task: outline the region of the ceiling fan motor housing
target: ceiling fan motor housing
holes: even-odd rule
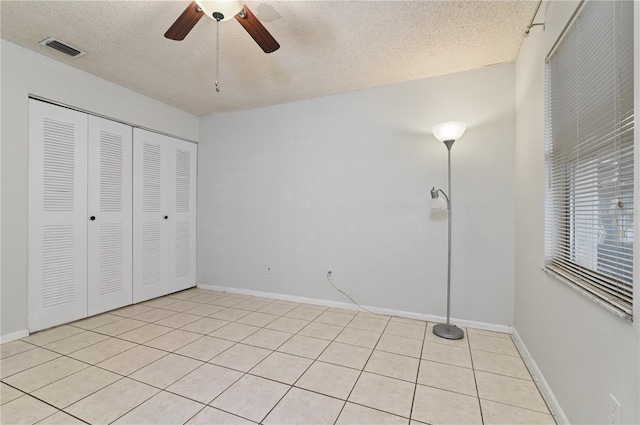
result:
[[[197,4],[208,17],[218,21],[225,21],[233,18],[237,14],[241,12],[243,8],[243,1],[239,0],[196,0]]]

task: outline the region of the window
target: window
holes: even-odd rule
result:
[[[633,1],[592,1],[582,1],[574,17],[548,55],[546,63],[546,151],[547,156],[546,217],[546,269],[607,304],[629,320],[632,316],[633,282],[634,136]]]

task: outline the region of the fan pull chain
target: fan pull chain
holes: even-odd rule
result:
[[[219,32],[220,19],[216,19],[217,22],[216,27],[216,77],[215,86],[216,92],[220,93],[219,83],[218,85],[219,75],[219,43],[220,39]]]

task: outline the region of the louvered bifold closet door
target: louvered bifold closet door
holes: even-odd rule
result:
[[[169,188],[170,192],[169,205],[171,213],[169,219],[169,292],[173,292],[196,286],[196,182],[197,160],[197,144],[173,139],[169,154]]]
[[[88,314],[92,315],[124,306],[132,303],[132,127],[90,115],[89,120],[88,155],[88,213],[90,217],[88,231]]]
[[[82,318],[87,316],[87,188],[86,184],[87,170],[87,155],[86,144],[88,115],[35,100],[29,100],[29,160],[28,281],[28,327],[31,332]]]
[[[138,302],[164,295],[169,292],[168,281],[168,236],[169,228],[168,223],[169,217],[168,198],[169,194],[168,185],[168,158],[170,138],[141,129],[134,128],[133,161],[134,166],[133,181],[133,203],[133,302]]]

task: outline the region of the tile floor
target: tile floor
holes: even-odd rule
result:
[[[77,423],[160,424],[423,424],[555,424],[553,419],[509,335],[467,328],[464,340],[448,341],[433,335],[430,323],[341,309],[197,289],[192,289],[36,333],[0,346],[0,422],[4,424],[73,424]]]

